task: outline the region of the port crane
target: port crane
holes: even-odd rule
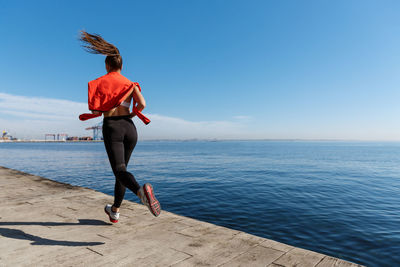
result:
[[[103,136],[102,135],[102,122],[99,123],[91,127],[86,128],[85,130],[93,130],[93,140],[102,140]]]

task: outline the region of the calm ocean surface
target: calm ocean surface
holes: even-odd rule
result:
[[[153,141],[143,141],[138,143],[128,167],[140,183],[151,182],[164,209],[175,213],[231,228],[369,266],[400,266],[400,143],[348,142],[292,142],[258,141],[224,141],[218,142],[196,141],[191,142]],[[91,188],[109,194],[113,194],[114,178],[102,143],[0,143],[0,166],[16,169],[58,181]],[[137,202],[136,198],[130,191],[125,198]],[[103,203],[99,203],[99,208],[103,208]]]

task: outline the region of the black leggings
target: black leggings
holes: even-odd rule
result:
[[[129,189],[136,194],[140,187],[132,174],[126,170],[132,152],[137,142],[137,133],[136,128],[129,116],[117,116],[113,117],[106,117],[103,121],[103,133],[104,143],[113,172],[116,178],[114,193],[114,207],[119,208],[123,200],[125,193],[127,187]]]

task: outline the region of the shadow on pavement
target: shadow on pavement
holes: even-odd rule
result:
[[[86,242],[70,241],[56,240],[48,239],[33,235],[25,233],[24,231],[17,229],[4,228],[0,227],[0,235],[4,237],[11,238],[15,239],[28,240],[32,241],[31,245],[42,245],[65,246],[95,246],[105,244],[104,242]],[[74,225],[78,226],[87,225],[94,225],[92,226],[101,225],[112,225],[103,221],[90,219],[79,219],[77,223],[53,222],[0,222],[0,226],[8,226],[29,225],[52,226],[69,226]]]
[[[107,223],[103,221],[99,220],[87,219],[78,219],[79,222],[75,223],[63,222],[0,222],[0,226],[8,225],[6,226],[15,225],[31,225],[50,226],[62,226],[81,225],[112,225],[111,223]]]
[[[63,246],[93,246],[105,244],[106,243],[100,242],[80,242],[70,241],[54,240],[43,238],[33,235],[28,234],[20,230],[5,228],[0,228],[0,235],[4,236],[5,237],[17,239],[21,239],[33,241],[30,245],[51,245],[56,246],[54,245]]]

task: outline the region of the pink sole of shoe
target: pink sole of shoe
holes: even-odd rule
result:
[[[144,192],[146,196],[147,200],[149,204],[149,208],[152,214],[157,217],[161,212],[161,207],[159,201],[155,198],[152,186],[150,184],[146,184],[142,187],[144,187]]]

